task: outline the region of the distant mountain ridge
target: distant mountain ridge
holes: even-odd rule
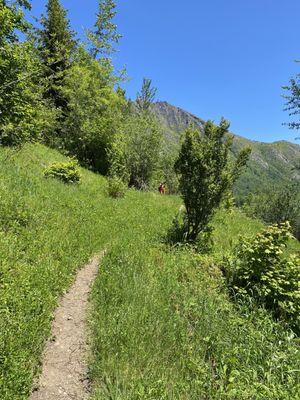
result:
[[[267,143],[250,140],[234,134],[234,138],[233,153],[237,153],[243,146],[250,146],[252,150],[251,158],[247,169],[237,184],[236,191],[237,196],[244,196],[250,193],[258,190],[266,185],[277,185],[296,181],[300,181],[300,171],[296,167],[300,162],[300,145],[285,141],[279,141],[271,143]],[[181,135],[187,127],[193,126],[201,131],[205,122],[204,120],[178,107],[172,105],[166,102],[159,101],[152,105],[152,111],[160,122],[168,144],[171,148],[178,147]]]

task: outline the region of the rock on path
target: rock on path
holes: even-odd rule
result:
[[[30,400],[84,400],[88,398],[89,394],[89,383],[87,377],[87,366],[86,362],[87,350],[87,335],[86,318],[89,294],[91,289],[91,285],[97,274],[101,255],[93,258],[90,263],[79,271],[75,282],[68,293],[63,297],[60,304],[55,313],[52,328],[51,340],[49,340],[46,346],[42,362],[42,371],[37,389],[30,395]]]

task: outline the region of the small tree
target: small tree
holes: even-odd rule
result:
[[[234,182],[240,174],[249,157],[250,149],[246,148],[239,153],[236,160],[232,165],[229,160],[229,151],[232,145],[233,137],[228,135],[229,123],[222,118],[220,125],[216,126],[210,120],[205,124],[203,136],[198,130],[187,129],[178,158],[175,164],[175,170],[179,176],[179,189],[185,204],[186,211],[184,225],[184,235],[187,241],[195,241],[200,233],[206,233],[213,215],[216,209],[220,204],[224,194],[230,190]]]
[[[289,83],[290,84],[285,86],[282,88],[286,90],[290,93],[289,94],[282,96],[287,100],[285,108],[285,111],[288,111],[289,115],[290,116],[294,116],[296,117],[300,115],[300,74],[298,74],[295,78],[291,78]],[[287,125],[292,129],[300,129],[300,122],[299,118],[295,121],[293,121],[286,124]]]
[[[110,166],[110,157],[112,146],[123,122],[123,117],[122,112],[126,103],[125,99],[118,94],[114,89],[114,82],[111,69],[86,55],[85,49],[79,49],[79,53],[77,57],[77,61],[68,71],[64,80],[63,90],[62,94],[68,101],[69,112],[62,125],[62,136],[64,148],[77,157],[80,162],[88,166],[94,170],[103,174],[107,174]]]
[[[152,88],[152,83],[151,79],[144,78],[143,81],[141,92],[137,94],[137,96],[136,103],[139,111],[141,112],[145,112],[149,111],[151,104],[154,102],[157,91],[157,88],[153,87]]]
[[[119,177],[125,182],[137,189],[148,189],[153,181],[159,167],[161,152],[162,138],[162,130],[156,118],[150,111],[150,107],[157,89],[151,88],[151,80],[144,80],[142,91],[142,95],[138,97],[137,102],[133,103],[127,100],[122,111],[124,118],[123,126],[114,138],[114,141],[109,153],[110,169],[110,175]],[[122,90],[118,89],[119,96],[125,100],[126,99]],[[138,101],[142,96],[144,101]]]
[[[96,22],[94,26],[94,31],[90,30],[87,31],[87,36],[91,43],[91,56],[95,59],[100,55],[108,56],[112,54],[115,50],[114,45],[118,43],[122,36],[117,32],[117,25],[113,21],[116,14],[116,3],[112,0],[99,0],[99,8],[98,12],[96,16],[97,17]]]
[[[140,114],[131,116],[128,118],[124,128],[127,143],[125,153],[127,169],[129,172],[129,185],[139,189],[144,189],[149,188],[152,178],[158,166],[162,139],[162,133],[159,124],[153,116],[147,113],[148,114]]]

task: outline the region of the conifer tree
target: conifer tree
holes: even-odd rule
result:
[[[62,6],[59,0],[48,0],[46,8],[47,11],[46,16],[42,16],[41,21],[42,29],[38,30],[39,46],[43,63],[45,67],[45,74],[48,79],[48,89],[45,94],[47,98],[52,99],[56,107],[61,109],[64,114],[67,108],[67,104],[65,99],[62,95],[60,90],[62,85],[66,70],[71,66],[72,54],[76,45],[76,41],[74,39],[74,34],[70,27],[70,23],[67,17],[67,12]]]
[[[95,59],[99,56],[110,56],[115,50],[114,45],[118,43],[121,37],[121,36],[117,31],[117,25],[113,21],[116,14],[116,3],[112,0],[99,0],[99,4],[96,22],[94,26],[94,31],[89,30],[87,33],[88,38],[91,43],[91,56]]]

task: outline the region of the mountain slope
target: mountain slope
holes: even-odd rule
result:
[[[237,153],[243,146],[250,146],[252,150],[251,158],[247,169],[239,181],[236,188],[236,193],[239,198],[266,185],[276,185],[295,180],[300,180],[300,172],[295,169],[295,165],[299,164],[300,156],[300,146],[286,141],[280,141],[272,143],[267,143],[252,141],[234,134],[233,153]],[[164,102],[156,102],[152,107],[153,112],[161,123],[166,138],[169,145],[176,148],[179,144],[181,134],[187,127],[192,126],[201,130],[205,122],[204,120],[182,109]]]

